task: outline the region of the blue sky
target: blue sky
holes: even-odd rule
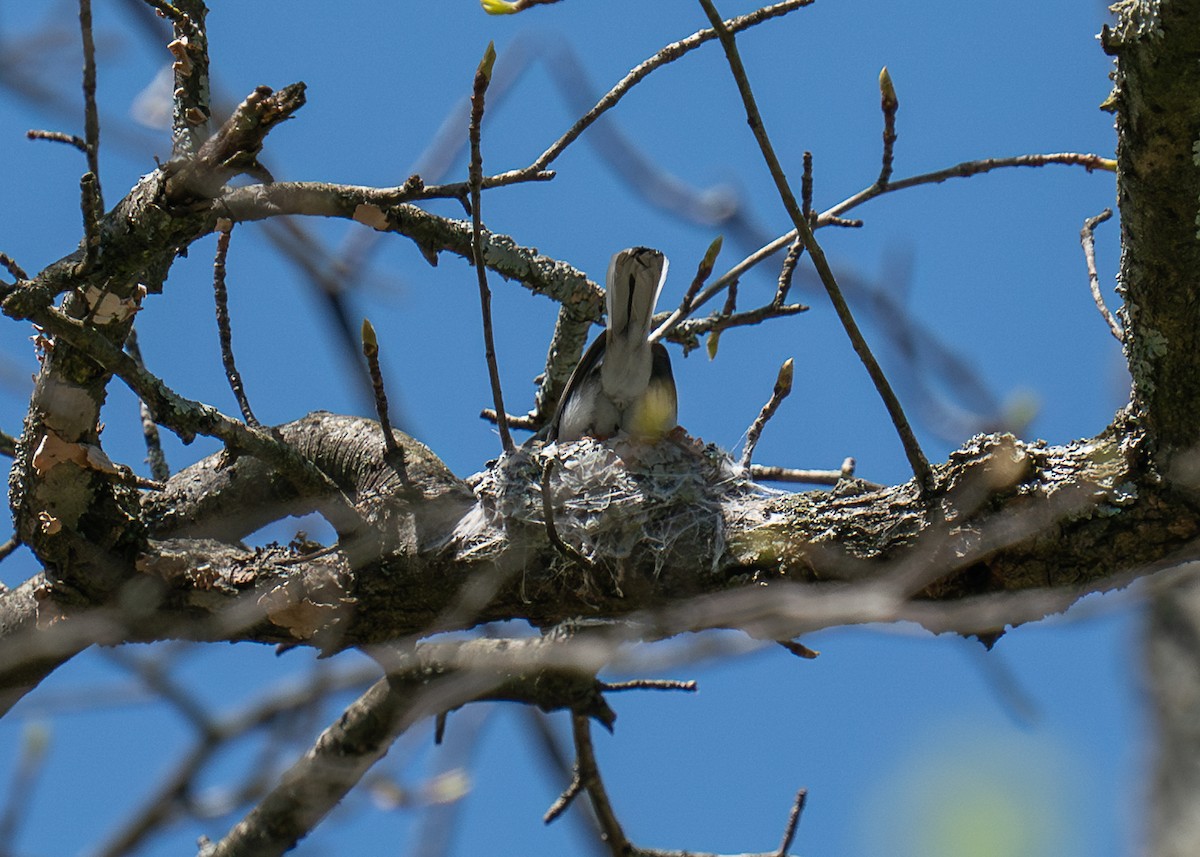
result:
[[[1145,782],[1147,739],[1139,698],[1138,600],[1121,594],[1089,599],[1062,618],[1015,630],[986,656],[977,644],[903,628],[834,630],[805,641],[823,653],[808,663],[772,650],[669,670],[701,682],[697,695],[620,695],[616,736],[598,736],[600,760],[628,833],[640,845],[732,852],[775,848],[795,789],[807,785],[811,797],[794,852],[807,855],[1114,855],[1129,851],[1139,832],[1128,784]],[[209,18],[215,89],[228,102],[263,84],[308,83],[308,105],[269,137],[265,158],[277,177],[390,186],[403,182],[464,96],[486,43],[495,40],[499,70],[519,56],[534,57],[487,120],[483,152],[488,172],[526,165],[574,121],[554,79],[554,58],[569,50],[599,94],[660,47],[704,26],[698,3],[573,0],[510,17],[486,17],[475,2],[304,3],[216,5]],[[819,2],[739,37],[766,123],[793,184],[805,149],[814,152],[817,206],[825,208],[871,183],[879,172],[878,69],[888,65],[900,97],[896,178],[982,157],[1061,151],[1113,153],[1112,117],[1096,108],[1109,92],[1109,63],[1094,38],[1106,16],[1102,3]],[[1115,203],[1113,175],[1054,166],[997,173],[888,195],[857,211],[865,227],[818,234],[840,278],[884,290],[919,326],[923,350],[935,343],[959,355],[1005,413],[1036,409],[1023,437],[1058,442],[1098,433],[1127,396],[1120,352],[1092,304],[1077,234],[1084,219]],[[866,375],[802,262],[804,315],[726,334],[716,360],[673,352],[682,423],[692,434],[733,449],[769,392],[781,360],[796,358],[796,389],[765,433],[755,460],[795,467],[833,467],[852,454],[863,478],[886,483],[907,478],[905,458]],[[431,269],[404,238],[382,238],[350,305],[376,324],[391,394],[405,426],[463,476],[480,469],[500,448],[493,428],[476,417],[489,400],[473,271],[454,257]],[[8,780],[23,726],[47,723],[52,741],[17,853],[39,855],[87,853],[181,755],[185,725],[161,706],[92,704],[55,712],[61,694],[128,680],[101,653],[71,662],[0,725],[0,790]],[[264,422],[284,422],[316,409],[369,414],[307,281],[248,225],[235,230],[228,270],[235,345],[251,402]],[[78,242],[78,152],[23,139],[27,127],[81,131],[72,4],[3,8],[0,46],[29,48],[33,33],[55,32],[22,65],[66,94],[71,113],[56,112],[0,89],[0,248],[36,271]],[[677,301],[716,230],[659,210],[617,175],[584,137],[557,161],[555,181],[488,193],[482,210],[489,227],[601,277],[612,251],[637,243],[660,247],[674,263],[663,305]],[[788,222],[752,141],[721,51],[712,43],[648,77],[612,114],[618,127],[659,167],[696,189],[732,194],[768,238],[786,231]],[[570,818],[545,829],[539,818],[562,784],[548,783],[517,708],[451,718],[479,731],[452,853],[585,853]],[[237,412],[222,373],[211,308],[211,239],[198,243],[138,319],[147,362],[184,394]],[[103,183],[110,205],[170,149],[166,135],[150,129],[116,132],[167,56],[149,49],[121,3],[98,0]],[[552,303],[493,276],[497,345],[510,410],[527,409],[555,314]],[[187,657],[183,673],[221,712],[312,666],[310,653],[221,646]],[[355,801],[302,847],[300,853],[408,853],[422,814],[372,809]],[[11,323],[1,342],[0,428],[18,430],[34,365],[27,329]],[[105,446],[114,459],[142,467],[135,401],[115,383],[106,413]],[[412,787],[443,763],[423,727],[399,744],[385,764]],[[919,437],[935,461],[966,439],[958,425],[913,413]],[[220,836],[233,819],[179,828],[144,853],[185,853],[198,833]],[[1118,229],[1110,222],[1096,233],[1101,283],[1112,305]],[[899,374],[904,361],[861,296],[856,306],[885,366]],[[770,293],[777,271],[766,269],[742,281],[744,306]],[[307,224],[331,248],[360,234],[350,223]],[[215,449],[203,440],[186,449],[169,438],[166,454],[176,469]],[[32,558],[20,553],[0,566],[0,579],[11,585],[32,573]],[[210,777],[214,786],[253,760],[234,753]],[[718,272],[750,251],[727,237]],[[727,17],[754,6],[722,2]],[[461,157],[445,177],[466,175]],[[60,823],[65,802],[76,824]]]

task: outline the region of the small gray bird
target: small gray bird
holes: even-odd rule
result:
[[[606,293],[607,325],[604,335],[593,341],[570,378],[549,427],[548,440],[569,441],[589,436],[604,440],[622,432],[640,441],[655,442],[677,426],[677,397],[668,352],[662,344],[648,342],[653,312],[667,274],[668,263],[662,252],[637,246],[614,254],[608,270]]]

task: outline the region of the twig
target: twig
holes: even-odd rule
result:
[[[572,711],[572,728],[576,753],[577,776],[586,790],[600,826],[602,839],[615,857],[625,857],[630,853],[631,845],[624,833],[607,796],[595,757],[591,736],[591,718],[586,714]]]
[[[752,464],[750,470],[752,479],[758,480],[825,485],[836,485],[840,480],[853,477],[855,461],[853,458],[846,458],[841,470],[820,470],[798,469]]]
[[[771,396],[749,428],[740,463],[743,470],[750,467],[752,455],[766,424],[776,411],[781,403],[791,393],[794,371],[794,362],[792,358],[788,358],[780,367]]]
[[[707,250],[698,266],[696,274],[684,295],[678,307],[659,328],[667,331],[679,320],[686,317],[690,312],[696,295],[712,272],[717,257],[721,249],[723,242],[722,236],[717,236]],[[648,338],[652,341],[657,341],[657,335],[653,334]]]
[[[792,284],[796,267],[803,252],[804,246],[801,241],[797,240],[792,242],[781,268],[775,296],[772,303],[775,306],[782,306]]]
[[[16,438],[6,432],[0,431],[0,455],[15,459],[15,454],[17,442]]]
[[[691,302],[712,272],[723,243],[723,236],[717,236],[711,243],[697,267],[697,271],[682,300],[681,307],[685,308],[690,306]]]
[[[952,178],[970,177],[997,169],[1015,167],[1040,167],[1053,164],[1081,166],[1090,172],[1098,169],[1115,173],[1116,161],[1093,154],[1071,153],[1051,153],[1047,154],[1031,154],[1002,158],[988,158],[965,162],[933,172],[915,175],[902,180],[891,182],[885,187],[873,184],[822,213],[819,219],[819,223],[830,217],[840,215],[877,196],[921,185],[940,183]]]
[[[567,787],[547,810],[543,817],[543,822],[548,825],[561,816],[579,794],[583,793],[583,783],[578,771],[576,770],[571,781]]]
[[[894,145],[897,139],[895,124],[896,115],[899,104],[891,77],[885,65],[879,75],[879,85],[881,97],[881,108],[884,120],[882,159],[881,172],[875,184],[881,188],[887,188],[893,169]]]
[[[610,683],[600,682],[600,688],[604,693],[634,690],[659,690],[693,692],[697,690],[697,682],[693,680],[640,679],[621,682]]]
[[[217,221],[217,246],[213,266],[213,283],[218,331],[222,361],[228,382],[247,424],[255,428],[261,425],[253,413],[248,400],[240,373],[237,369],[232,348],[231,324],[228,309],[228,295],[226,285],[226,264],[233,226],[233,221],[223,218]]]
[[[85,101],[85,135],[88,169],[95,178],[95,192],[96,206],[103,211],[103,195],[101,189],[98,156],[100,130],[96,97],[96,67],[92,20],[91,0],[79,0],[79,16],[82,40],[84,63],[82,87]]]
[[[788,820],[780,847],[777,853],[777,857],[786,857],[788,851],[793,843],[801,816],[807,800],[807,788],[801,788],[797,792]]]
[[[881,195],[923,185],[940,183],[955,178],[966,178],[1004,168],[1027,167],[1040,167],[1053,164],[1081,166],[1090,172],[1096,170],[1115,172],[1116,161],[1093,154],[1069,153],[1023,155],[1005,158],[992,158],[963,162],[950,167],[893,181],[883,188],[874,183],[830,208],[816,217],[815,229],[830,225],[861,225],[861,221],[844,221],[838,216]],[[697,298],[693,308],[699,308],[759,264],[782,250],[798,239],[798,232],[794,229],[779,236],[739,262],[705,288]]]
[[[209,405],[185,398],[166,385],[162,380],[142,367],[98,331],[52,307],[30,313],[29,318],[48,332],[87,353],[90,358],[125,382],[150,408],[157,422],[177,433],[184,442],[189,442],[198,434],[217,438],[233,449],[255,456],[280,469],[285,477],[320,491],[327,502],[322,504],[322,511],[342,536],[351,535],[365,526],[361,516],[330,477],[293,447],[262,428],[249,426],[222,413]]]
[[[513,173],[526,174],[543,171],[590,126],[602,115],[616,105],[628,91],[657,68],[668,64],[705,43],[717,37],[717,32],[712,29],[704,29],[665,47],[633,69],[607,93],[561,137],[556,141],[530,165]],[[786,0],[729,20],[725,25],[730,32],[739,32],[748,28],[812,4],[815,0]]]
[[[0,561],[4,560],[20,547],[22,543],[18,536],[14,535],[0,546]]]
[[[26,132],[27,138],[31,140],[41,140],[64,143],[72,146],[82,152],[86,154],[88,150],[88,143],[81,137],[63,132],[35,129],[31,129]]]
[[[813,197],[813,157],[811,151],[803,151],[802,164],[801,195],[801,210],[806,218],[811,218]]]
[[[776,643],[793,655],[808,660],[816,659],[820,653],[816,650],[810,648],[794,640],[777,640]]]
[[[160,434],[151,412],[145,402],[139,399],[139,407],[144,439],[147,451],[147,461],[150,467],[152,477],[159,482],[165,482],[170,476],[170,469],[162,448]],[[136,328],[131,327],[125,343],[125,349],[138,367],[144,371],[145,365],[139,346]]]
[[[1085,256],[1089,277],[1090,290],[1095,304],[1106,322],[1113,336],[1120,342],[1124,343],[1124,333],[1122,328],[1108,308],[1101,292],[1095,258],[1094,245],[1094,231],[1097,226],[1111,218],[1113,213],[1110,208],[1106,208],[1103,212],[1086,220],[1080,234],[1081,242]]]
[[[720,40],[745,107],[748,119],[781,199],[813,263],[855,350],[871,378],[893,422],[915,476],[919,490],[929,492],[933,487],[932,471],[894,391],[862,335],[838,285],[829,264],[791,190],[761,118],[732,33],[726,27],[711,0],[699,0]]]
[[[522,415],[506,414],[506,419],[509,427],[535,431],[541,427],[543,420],[535,412]],[[496,411],[492,408],[483,408],[480,413],[481,418],[491,422],[497,422]]]
[[[388,402],[380,365],[378,340],[373,326],[368,319],[364,318],[361,327],[362,352],[366,360],[372,384],[375,407],[383,436],[386,456],[399,454],[403,461],[403,451],[397,444],[393,435],[389,414]]]
[[[5,253],[0,252],[0,266],[4,267],[7,272],[17,280],[28,280],[28,274],[12,257]]]
[[[485,347],[485,353],[502,447],[505,452],[512,452],[514,446],[508,426],[495,350],[491,311],[491,294],[488,284],[482,244],[481,194],[482,182],[481,124],[484,112],[486,91],[489,84],[496,55],[493,43],[490,42],[476,71],[471,99],[471,113],[469,125],[470,155],[469,175],[472,225],[472,256],[478,280]]]
[[[551,494],[551,479],[555,464],[555,459],[549,459],[544,469],[541,483],[543,516],[547,537],[553,547],[562,555],[588,569],[592,568],[592,561],[576,549],[562,540],[557,531],[554,519],[554,513]]]

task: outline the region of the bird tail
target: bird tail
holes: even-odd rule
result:
[[[626,343],[634,347],[642,345],[648,337],[655,307],[667,275],[668,261],[661,252],[646,247],[634,247],[614,254],[608,270],[606,299],[609,358],[613,347]]]

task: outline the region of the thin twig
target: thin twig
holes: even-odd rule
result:
[[[701,261],[698,265],[697,271],[682,300],[681,307],[689,307],[691,302],[712,272],[723,243],[723,236],[717,236],[707,249]]]
[[[366,360],[372,384],[374,402],[383,437],[386,457],[398,454],[403,458],[403,450],[396,444],[390,421],[388,403],[380,364],[378,340],[373,325],[364,317],[361,328],[362,352]]]
[[[17,439],[13,436],[6,432],[0,431],[0,455],[11,458],[15,458]]]
[[[794,362],[792,358],[788,358],[780,367],[771,396],[749,428],[740,463],[743,469],[749,468],[754,450],[767,423],[777,410],[782,401],[791,393],[794,371]]]
[[[543,817],[543,822],[548,825],[561,816],[579,794],[583,793],[583,784],[577,769],[571,781],[567,787],[547,810]]]
[[[4,267],[7,272],[17,280],[28,280],[28,274],[12,257],[5,253],[0,252],[0,266]]]
[[[716,259],[721,249],[723,242],[723,236],[718,236],[710,245],[698,266],[696,275],[686,291],[678,307],[661,326],[664,330],[673,327],[675,322],[686,317],[691,311],[695,297],[714,268]],[[657,341],[656,336],[652,334],[649,340]]]
[[[162,448],[160,434],[149,407],[139,399],[139,408],[147,454],[147,459],[153,479],[163,483],[170,478],[170,469]],[[145,365],[138,341],[136,328],[131,327],[124,348],[140,369],[145,370]]]
[[[803,151],[802,164],[801,195],[801,210],[806,218],[811,218],[813,197],[813,157],[811,151]]]
[[[772,304],[776,306],[782,306],[790,290],[796,267],[803,252],[804,244],[797,240],[792,242],[781,268],[776,291]]]
[[[819,655],[819,651],[810,648],[794,640],[777,640],[776,643],[795,656],[808,660],[816,659]]]
[[[42,140],[67,144],[86,154],[88,150],[88,143],[81,137],[63,132],[35,129],[31,129],[26,132],[27,138],[31,140]]]
[[[562,555],[588,569],[593,568],[590,560],[575,548],[563,541],[557,531],[554,518],[551,487],[551,479],[555,464],[555,459],[549,459],[544,469],[541,483],[543,516],[547,537],[553,547]]]
[[[496,55],[493,42],[489,44],[474,78],[469,127],[470,153],[469,177],[472,224],[472,254],[479,287],[486,360],[492,389],[498,430],[504,452],[512,452],[514,446],[507,422],[495,349],[491,310],[491,293],[488,285],[482,243],[481,195],[483,178],[481,144],[481,127],[485,106],[485,97]]]
[[[882,195],[923,185],[936,184],[955,178],[967,178],[1000,169],[1022,167],[1042,167],[1050,164],[1081,166],[1090,172],[1097,170],[1115,172],[1115,161],[1095,154],[1069,153],[1032,154],[1003,158],[992,158],[963,162],[943,169],[890,182],[883,188],[874,183],[818,215],[814,227],[818,229],[828,225],[862,225],[861,221],[844,221],[840,215]],[[708,285],[695,300],[693,310],[698,309],[759,264],[775,255],[798,239],[798,232],[794,229],[777,237],[740,261],[725,273]],[[660,327],[652,336],[660,338],[670,331]]]
[[[718,36],[714,29],[704,29],[665,47],[633,69],[609,91],[561,137],[557,140],[529,166],[514,172],[522,175],[544,171],[569,146],[602,115],[616,105],[626,93],[657,68],[668,64],[705,43]],[[786,0],[729,20],[725,25],[730,32],[739,32],[748,28],[812,4],[815,0]]]
[[[741,95],[748,119],[781,199],[813,263],[855,350],[871,378],[893,422],[915,476],[919,491],[928,492],[934,487],[932,471],[893,389],[866,342],[843,296],[822,249],[819,245],[791,190],[762,120],[732,33],[726,27],[711,0],[699,1],[722,43],[732,73]]]
[[[657,690],[695,692],[698,687],[697,682],[693,680],[639,679],[613,683],[603,682],[599,683],[601,691],[607,693],[634,690]]]
[[[591,738],[591,718],[586,714],[572,711],[572,728],[576,753],[577,775],[586,790],[600,826],[602,839],[615,857],[624,857],[631,852],[631,844],[625,835],[608,798],[598,767]]]
[[[825,470],[797,469],[755,464],[751,464],[750,473],[752,478],[757,481],[773,481],[789,483],[799,483],[823,485],[835,485],[843,479],[850,478],[854,471],[854,458],[847,458],[842,470]]]
[[[113,344],[102,333],[52,306],[29,314],[29,318],[50,334],[87,353],[90,358],[125,382],[150,408],[157,422],[178,434],[183,441],[189,442],[198,434],[217,438],[235,450],[258,457],[281,470],[286,477],[325,493],[322,511],[342,536],[352,535],[365,525],[362,517],[337,485],[318,467],[293,447],[262,428],[249,426],[222,413],[209,405],[183,397]]]
[[[1113,213],[1110,208],[1106,208],[1103,212],[1086,220],[1080,234],[1081,242],[1085,256],[1089,277],[1090,290],[1095,304],[1106,322],[1113,336],[1120,342],[1124,343],[1124,333],[1122,328],[1108,308],[1101,292],[1095,258],[1094,243],[1094,231],[1097,226],[1111,218]]]
[[[963,162],[941,170],[917,175],[891,182],[885,187],[873,184],[820,214],[819,223],[823,222],[829,217],[840,215],[877,196],[921,185],[936,184],[952,178],[963,178],[989,172],[996,169],[1015,167],[1040,167],[1052,164],[1082,166],[1090,173],[1096,169],[1115,173],[1116,161],[1095,154],[1071,153],[1052,153],[1048,154],[1029,154],[1003,158],[989,158]]]
[[[894,147],[897,137],[895,126],[895,121],[899,103],[888,69],[884,65],[879,76],[879,85],[881,97],[881,110],[883,114],[884,121],[882,157],[882,166],[876,185],[882,188],[887,187],[893,170]]]
[[[777,853],[777,857],[786,857],[787,853],[794,841],[797,829],[807,798],[807,788],[801,788],[797,792],[788,820],[780,847]]]
[[[535,412],[522,415],[515,415],[510,413],[505,416],[510,429],[515,428],[537,431],[544,422]],[[496,411],[492,408],[483,408],[479,414],[482,419],[492,422],[497,422]]]
[[[98,154],[100,130],[96,97],[96,67],[92,20],[91,0],[79,0],[79,16],[83,48],[84,64],[82,87],[85,101],[85,135],[88,169],[95,177],[95,195],[98,208],[103,211],[103,195],[100,187]]]
[[[18,536],[14,535],[0,546],[0,561],[4,560],[20,547],[22,543]]]
[[[228,295],[226,285],[226,264],[233,226],[233,221],[223,218],[217,222],[217,245],[213,268],[213,283],[221,356],[227,379],[244,419],[249,426],[256,427],[261,425],[253,413],[248,400],[240,373],[237,369],[232,348],[231,324],[228,309]]]

